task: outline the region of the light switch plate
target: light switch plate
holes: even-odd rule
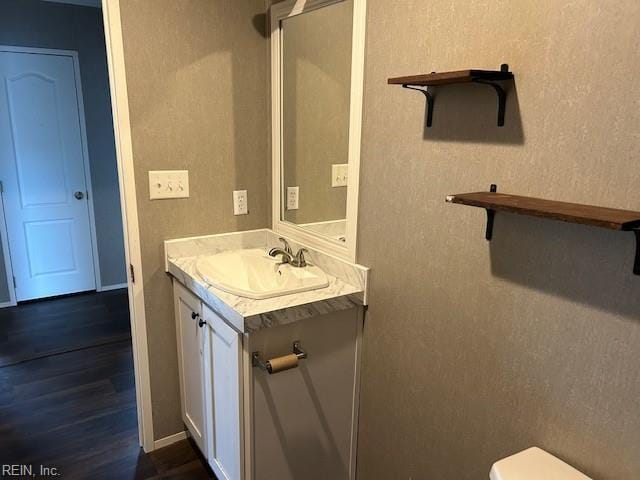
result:
[[[149,171],[149,188],[151,200],[162,199],[189,198],[189,179],[187,170],[166,170],[164,171]]]
[[[234,215],[244,215],[248,214],[248,201],[247,190],[237,190],[233,192],[233,201]]]
[[[332,174],[331,187],[340,187],[347,186],[348,180],[348,164],[332,164]]]
[[[287,197],[286,201],[287,205],[287,210],[297,210],[299,207],[299,185],[294,187],[287,187]]]

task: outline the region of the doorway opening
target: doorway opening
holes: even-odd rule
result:
[[[2,252],[6,274],[4,300],[10,307],[20,302],[83,292],[112,290],[126,287],[126,274],[119,187],[111,118],[105,54],[97,49],[85,53],[87,68],[101,55],[104,68],[82,78],[78,51],[0,45],[0,148],[0,173],[4,219]],[[83,83],[88,94],[85,107]],[[108,89],[101,95],[96,94],[98,89]]]
[[[65,478],[88,478],[110,461],[135,470],[143,452],[153,450],[153,442],[144,315],[139,315],[143,289],[129,278],[129,265],[139,266],[139,251],[132,260],[130,244],[138,245],[138,230],[133,231],[125,202],[119,143],[111,96],[115,92],[110,73],[109,31],[105,28],[100,0],[3,0],[0,4],[0,268],[0,426],[5,434],[0,442],[1,464],[51,464]]]

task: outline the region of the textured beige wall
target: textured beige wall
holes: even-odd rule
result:
[[[348,163],[350,81],[353,2],[345,1],[285,20],[283,39],[283,125],[284,187],[300,186],[299,210],[285,211],[285,220],[297,223],[307,223],[343,219],[346,215],[346,187],[331,187],[332,164]]]
[[[126,67],[131,115],[134,159],[138,199],[150,360],[155,437],[159,438],[181,431],[175,332],[170,278],[163,272],[163,239],[265,227],[270,222],[269,170],[266,81],[267,69],[266,57],[268,44],[264,36],[264,0],[129,0],[121,2]],[[191,198],[182,200],[149,201],[148,169],[189,169]],[[250,215],[233,217],[231,192],[235,189],[248,189]]]
[[[600,480],[640,479],[640,278],[631,274],[634,249],[633,234],[498,213],[492,244],[484,241],[485,211],[443,202],[446,194],[487,189],[495,181],[501,191],[639,210],[640,104],[637,79],[640,73],[640,4],[637,0],[597,1],[400,0],[393,2],[369,1],[358,261],[373,268],[371,302],[366,329],[358,466],[359,479],[483,480],[494,460],[535,444],[545,448]],[[496,128],[496,94],[488,87],[470,85],[438,90],[433,129],[424,131],[424,96],[385,84],[389,76],[466,68],[495,68],[508,61],[517,78],[510,94],[505,128]]]

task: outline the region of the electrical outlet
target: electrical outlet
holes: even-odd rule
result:
[[[237,190],[233,192],[233,201],[234,215],[244,215],[248,214],[248,201],[247,190]]]
[[[298,186],[294,187],[287,187],[287,210],[297,210],[299,207],[299,187]]]
[[[162,199],[189,198],[189,179],[187,170],[174,170],[172,171],[149,171],[149,188],[151,200]]]
[[[347,186],[348,180],[348,164],[332,164],[332,176],[331,183],[332,187],[340,187]]]

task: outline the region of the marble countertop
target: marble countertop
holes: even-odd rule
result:
[[[259,300],[242,297],[222,291],[207,284],[197,272],[196,265],[199,256],[169,258],[168,265],[169,273],[199,297],[202,301],[224,317],[243,333],[279,325],[290,323],[314,316],[352,308],[362,303],[352,295],[360,293],[362,290],[328,274],[329,285],[325,288]]]
[[[349,309],[367,304],[368,268],[342,260],[294,241],[290,241],[291,247],[296,250],[303,247],[308,249],[307,260],[321,268],[328,277],[329,285],[324,288],[259,300],[242,297],[225,292],[209,285],[197,272],[196,265],[199,258],[230,250],[250,248],[263,248],[268,251],[269,246],[279,245],[279,235],[267,228],[249,231],[237,232],[179,239],[165,241],[166,271],[191,291],[213,310],[240,332],[246,333],[264,328],[291,323],[315,316]]]

